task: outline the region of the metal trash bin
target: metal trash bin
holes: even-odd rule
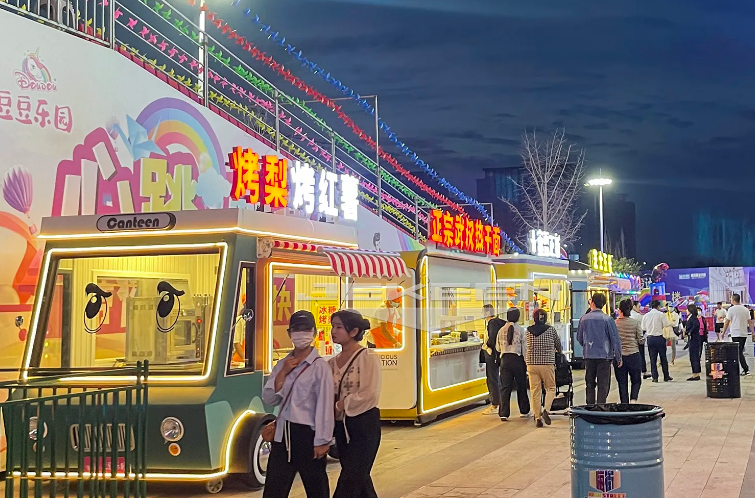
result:
[[[641,404],[606,404],[572,407],[569,411],[571,423],[571,498],[664,498],[662,419],[665,415],[661,407]]]
[[[739,362],[739,347],[737,343],[731,342],[715,342],[706,344],[705,351],[706,383],[707,393],[707,397],[712,398],[741,398],[741,392]]]

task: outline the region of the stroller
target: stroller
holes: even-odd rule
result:
[[[551,407],[551,412],[564,411],[572,406],[574,393],[572,372],[571,365],[563,354],[557,353],[555,366],[556,388],[556,394]],[[545,390],[543,387],[542,394],[542,402],[544,407],[545,401]]]

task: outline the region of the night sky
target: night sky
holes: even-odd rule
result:
[[[209,5],[254,32],[251,22],[240,13],[248,7],[311,59],[361,94],[379,94],[381,118],[429,164],[474,197],[482,168],[519,165],[518,144],[524,128],[552,129],[563,125],[574,142],[587,148],[587,164],[615,178],[614,190],[626,193],[637,203],[638,257],[649,262],[676,261],[694,251],[695,221],[699,213],[749,220],[753,198],[752,137],[755,127],[755,3],[743,0],[586,1],[540,0],[536,2],[493,0],[242,0],[237,10],[224,1],[208,0]],[[257,34],[252,38],[279,60],[291,62],[286,53]],[[352,115],[367,129],[371,119],[354,105]]]

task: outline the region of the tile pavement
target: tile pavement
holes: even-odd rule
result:
[[[422,428],[385,424],[381,449],[372,475],[380,498],[509,498],[570,498],[569,423],[567,417],[555,417],[551,427],[536,429],[532,420],[513,419],[502,424],[496,416],[483,416],[479,408],[445,418]],[[755,376],[743,378],[743,398],[731,400],[706,399],[704,382],[685,382],[690,370],[687,358],[679,358],[672,370],[675,381],[668,383],[643,383],[639,400],[663,406],[667,415],[663,422],[666,498],[755,498],[755,456],[753,452],[753,435],[755,431]],[[151,485],[150,496],[185,496],[202,494],[197,487],[181,488]],[[259,498],[261,493],[248,491],[230,482],[224,494],[228,498],[242,497]],[[583,371],[575,371],[576,403],[584,402]],[[330,463],[329,469],[333,490],[338,474],[338,463]],[[296,483],[291,496],[297,498],[305,496],[301,485]],[[618,401],[615,389],[608,401]]]

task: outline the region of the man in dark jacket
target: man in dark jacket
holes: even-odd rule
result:
[[[505,321],[497,317],[493,306],[489,304],[483,305],[483,312],[486,322],[486,340],[482,352],[486,368],[487,386],[489,390],[491,406],[483,412],[486,415],[497,415],[499,409],[501,394],[500,374],[499,370],[500,356],[496,349],[497,337],[499,330],[505,325]]]

